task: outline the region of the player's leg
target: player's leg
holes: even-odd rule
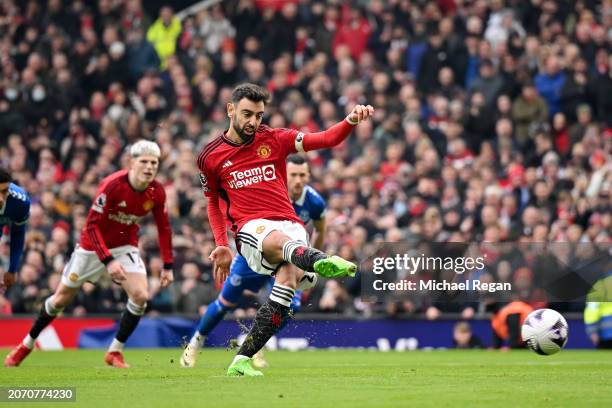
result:
[[[227,372],[228,376],[259,376],[263,375],[261,372],[252,368],[250,360],[266,343],[279,329],[283,320],[288,316],[292,299],[299,281],[303,272],[293,265],[284,263],[280,266],[276,273],[274,285],[267,301],[261,306],[256,315],[251,328]]]
[[[207,336],[217,325],[222,320],[226,313],[232,310],[236,307],[236,303],[230,303],[220,295],[216,300],[208,305],[205,314],[200,317],[196,330],[185,347],[179,361],[182,367],[190,368],[195,366],[200,348],[203,346]]]
[[[294,315],[299,312],[301,305],[301,297],[302,291],[298,289],[295,293],[290,305],[290,311],[288,315],[284,318],[277,332],[281,332],[287,325]],[[257,369],[262,369],[267,367],[268,363],[265,357],[264,352],[262,347],[253,357],[251,362],[253,367]],[[272,278],[272,284],[274,284],[274,280]],[[316,277],[316,273],[312,275]]]
[[[302,226],[296,223],[284,222],[282,229],[275,229],[266,235],[264,239],[262,248],[265,259],[272,264],[278,264],[284,261],[294,265],[306,272],[315,272],[325,277],[330,278],[349,276],[354,276],[357,270],[357,266],[351,262],[337,256],[330,256],[319,250],[308,246],[306,232]],[[243,230],[247,229],[248,223],[243,228]]]
[[[70,259],[64,269],[61,280],[55,293],[44,302],[39,314],[30,331],[19,346],[8,355],[4,362],[6,366],[18,366],[34,347],[35,342],[40,333],[47,327],[64,308],[71,303],[79,289],[85,281],[95,282],[104,270],[104,266],[99,260],[95,252],[91,251],[85,251],[77,246]]]
[[[218,324],[222,320],[226,313],[234,309],[240,301],[245,290],[249,290],[257,293],[269,278],[265,275],[261,275],[254,272],[250,269],[245,258],[238,254],[233,261],[228,279],[225,281],[220,294],[216,301],[211,303],[208,307],[204,315],[200,318],[195,332],[186,347],[181,357],[180,362],[183,367],[193,367],[196,362],[199,350],[203,345],[207,336]]]
[[[133,333],[146,309],[148,297],[148,287],[146,274],[138,272],[126,272],[127,279],[122,284],[123,289],[125,290],[128,296],[127,304],[120,321],[118,330],[105,355],[105,362],[109,365],[119,368],[129,368],[129,364],[125,363],[122,355],[125,344],[132,333]]]
[[[54,294],[46,299],[38,315],[29,332],[20,344],[5,358],[4,365],[7,367],[15,367],[20,365],[23,360],[27,357],[34,348],[36,340],[42,331],[62,312],[65,307],[71,303],[79,289],[79,288],[69,287],[62,283],[60,283]]]
[[[119,368],[128,368],[129,366],[123,359],[123,349],[126,342],[137,326],[146,309],[148,297],[148,286],[146,268],[144,263],[140,256],[138,248],[131,246],[123,246],[111,249],[111,252],[116,260],[120,262],[126,272],[127,279],[121,283],[122,288],[126,291],[128,298],[126,308],[122,314],[117,333],[115,337],[111,343],[105,356],[105,362],[109,365]]]

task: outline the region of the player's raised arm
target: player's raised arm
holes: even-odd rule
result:
[[[333,147],[339,144],[347,138],[355,126],[371,117],[374,112],[374,108],[370,105],[356,105],[345,119],[326,130],[321,132],[298,134],[295,140],[295,147],[298,152],[303,152],[325,148]]]

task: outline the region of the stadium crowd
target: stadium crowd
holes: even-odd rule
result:
[[[336,149],[308,154],[314,186],[328,202],[326,251],[362,263],[381,242],[426,241],[610,242],[612,162],[612,1],[518,0],[259,1],[241,0],[218,3],[206,10],[179,19],[171,7],[163,7],[157,16],[147,12],[143,0],[4,0],[0,7],[0,162],[31,195],[32,204],[24,258],[17,285],[0,298],[0,314],[33,313],[58,284],[61,273],[78,239],[99,180],[127,164],[126,146],[142,137],[159,143],[163,156],[158,179],[166,186],[175,245],[177,281],[169,289],[159,290],[159,274],[162,268],[153,219],[143,225],[141,247],[148,266],[152,291],[148,313],[199,313],[216,295],[208,256],[214,245],[194,162],[199,149],[227,127],[226,103],[235,84],[247,81],[266,86],[273,96],[264,121],[273,127],[288,127],[318,131],[338,121],[358,102],[376,106],[375,117]],[[367,314],[437,313],[428,304],[407,308],[399,301],[375,307],[360,300],[360,278],[323,282],[302,300],[304,311]],[[120,288],[105,278],[97,285],[85,285],[77,302],[67,311],[77,315],[118,312],[125,307]],[[257,298],[254,294],[236,313],[253,314]],[[523,270],[510,272],[509,281],[526,277]],[[8,257],[8,244],[0,244],[0,257]]]

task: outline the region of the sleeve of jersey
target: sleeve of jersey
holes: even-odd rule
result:
[[[218,196],[209,196],[208,200],[208,204],[207,211],[209,222],[214,236],[215,242],[217,246],[228,246],[229,244],[227,236],[227,230],[223,214],[220,209],[219,204],[219,200]]]
[[[30,201],[28,200],[26,205],[24,205],[21,218],[13,223],[10,229],[10,259],[8,272],[13,273],[17,272],[19,269],[24,249],[26,226],[29,216]]]
[[[316,197],[318,198],[317,203],[317,207],[318,213],[314,218],[314,219],[319,220],[324,219],[326,214],[326,206],[325,201],[320,197]]]
[[[164,269],[173,269],[172,236],[172,231],[169,220],[168,212],[166,204],[166,196],[163,189],[159,189],[159,195],[157,205],[153,208],[153,213],[156,223],[158,231],[160,249],[161,255],[164,265]]]
[[[349,136],[354,127],[345,120],[342,120],[325,131],[313,133],[305,133],[299,132],[295,138],[295,150],[298,152],[304,152],[337,146]]]
[[[204,194],[208,199],[207,211],[209,223],[211,227],[215,241],[217,246],[228,246],[227,232],[225,219],[219,205],[219,193],[215,175],[210,172],[206,167],[206,162],[200,168],[200,180]]]
[[[103,190],[97,192],[97,196],[89,212],[84,230],[84,234],[86,234],[92,244],[99,259],[106,265],[114,259],[105,243],[100,228],[97,226],[101,223],[105,222],[105,212],[108,205],[107,202],[106,192]]]

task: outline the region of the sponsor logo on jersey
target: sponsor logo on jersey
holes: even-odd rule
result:
[[[266,165],[262,166],[240,171],[234,171],[230,172],[230,178],[228,182],[229,187],[233,189],[238,189],[242,188],[265,181],[272,181],[276,179],[276,173],[274,165]]]
[[[27,202],[27,198],[26,194],[16,190],[9,189],[9,195],[21,201]]]
[[[147,211],[151,210],[154,206],[154,202],[151,200],[147,200],[143,205],[144,210]]]
[[[126,207],[127,205],[125,201],[121,201],[118,205],[120,207]]]
[[[261,225],[263,226],[258,226],[256,229],[256,233],[259,234],[260,234],[265,230],[265,226]]]
[[[271,149],[269,145],[265,144],[261,144],[257,149],[257,154],[259,158],[265,159],[271,156]]]
[[[109,214],[109,219],[125,225],[130,225],[138,223],[140,217],[132,214],[128,214],[121,212],[119,212],[115,214]]]

